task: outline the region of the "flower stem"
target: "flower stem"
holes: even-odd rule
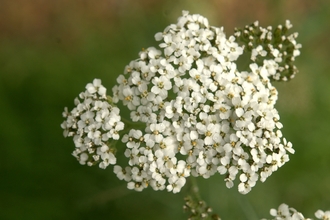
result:
[[[199,191],[199,187],[198,186],[196,177],[191,176],[189,179],[191,184],[191,190],[192,194],[196,199],[200,201],[201,199],[201,198]]]
[[[190,212],[189,220],[198,220],[202,219],[209,220],[220,220],[220,218],[217,214],[213,213],[212,208],[208,206],[204,200],[202,200],[199,191],[196,178],[191,176],[190,178],[191,188],[191,193],[189,196],[185,197],[185,201],[184,210]]]

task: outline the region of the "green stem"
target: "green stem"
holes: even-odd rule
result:
[[[189,181],[190,179],[191,186],[191,190],[192,194],[198,201],[202,200],[199,192],[199,188],[198,186],[196,177],[190,176]]]
[[[131,129],[134,128],[138,129],[145,128],[146,126],[146,124],[141,122],[132,122],[132,121],[122,117],[121,119],[122,121],[125,125],[125,127],[123,131],[121,132],[125,133]]]
[[[190,212],[191,213],[188,219],[195,220],[202,220],[200,219],[207,220],[220,220],[220,218],[217,214],[213,213],[212,215],[212,209],[208,206],[204,200],[202,200],[200,195],[199,190],[197,183],[197,179],[194,177],[190,177],[191,190],[191,194],[185,198],[186,203],[185,204],[184,208],[185,210]]]

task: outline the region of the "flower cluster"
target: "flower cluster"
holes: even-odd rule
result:
[[[114,155],[114,149],[110,148],[110,142],[112,139],[117,140],[119,139],[119,131],[123,130],[124,125],[119,114],[119,109],[111,105],[108,101],[105,87],[101,85],[101,80],[97,79],[94,79],[93,83],[87,84],[85,92],[80,93],[79,98],[75,98],[75,108],[69,112],[66,107],[63,116],[66,120],[60,125],[64,130],[64,137],[73,137],[74,143],[76,147],[72,154],[76,157],[81,164],[86,164],[90,166],[98,164],[100,168],[105,168],[110,164],[116,164],[116,159]]]
[[[282,135],[280,117],[274,106],[278,97],[278,92],[271,83],[271,79],[284,79],[285,68],[280,65],[286,55],[287,46],[270,47],[271,43],[265,48],[261,46],[251,33],[251,43],[243,40],[239,37],[250,33],[236,34],[227,38],[222,28],[210,26],[207,19],[200,15],[191,15],[184,11],[177,23],[169,25],[164,31],[155,35],[155,40],[160,41],[159,48],[150,47],[140,52],[139,59],[130,62],[124,73],[117,78],[117,84],[113,89],[113,103],[121,102],[131,110],[130,118],[134,122],[145,124],[145,130],[132,129],[121,139],[128,146],[124,154],[129,160],[127,167],[114,166],[114,171],[118,177],[128,182],[128,188],[140,191],[149,186],[156,190],[167,190],[176,193],[180,191],[189,176],[208,178],[217,173],[223,175],[228,188],[232,187],[236,178],[240,181],[237,189],[244,194],[248,193],[258,180],[264,181],[276,170],[289,160],[288,152],[294,153],[292,146]],[[250,46],[251,62],[247,71],[239,71],[236,61],[245,51]],[[262,33],[259,38],[272,42],[271,30],[259,28]],[[296,45],[294,36],[282,38],[289,45]],[[291,58],[299,55],[299,46],[295,46]],[[287,22],[286,29],[290,26]]]
[[[302,213],[299,212],[293,208],[291,208],[286,204],[282,203],[278,208],[279,209],[271,209],[270,212],[271,216],[275,217],[274,218],[274,220],[312,220],[309,218],[305,218]],[[318,219],[326,220],[330,220],[330,211],[325,211],[319,210],[315,212],[315,217]]]
[[[185,198],[185,204],[183,207],[184,211],[189,213],[189,215],[188,220],[201,220],[208,219],[217,220],[221,220],[221,218],[216,214],[211,212],[213,212],[213,211],[211,207],[207,206],[207,204],[202,200],[194,201],[196,200],[189,196]]]
[[[260,66],[263,66],[269,70],[264,72],[271,80],[282,81],[286,81],[293,78],[298,71],[298,70],[294,64],[295,59],[300,53],[301,44],[296,43],[296,39],[299,33],[295,33],[288,35],[286,35],[288,31],[293,25],[287,20],[284,25],[279,25],[274,29],[270,26],[266,28],[261,27],[258,22],[255,22],[251,25],[246,26],[243,30],[239,29],[235,29],[235,35],[239,41],[244,43],[245,47],[245,52],[250,53],[250,59]]]

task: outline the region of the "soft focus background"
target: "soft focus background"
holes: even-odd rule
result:
[[[139,193],[128,190],[125,183],[116,179],[111,167],[107,170],[79,165],[71,153],[74,147],[72,140],[63,138],[61,127],[63,107],[73,108],[73,99],[95,78],[101,78],[104,84],[110,91],[118,74],[122,73],[125,65],[137,57],[139,51],[143,48],[156,45],[154,34],[162,30],[168,25],[175,22],[183,10],[208,16],[211,26],[225,26],[227,35],[232,34],[234,27],[242,27],[258,19],[263,26],[276,25],[290,19],[299,35],[298,41],[304,45],[296,63],[300,71],[296,78],[288,83],[276,83],[279,93],[278,108],[284,128],[283,133],[294,145],[296,152],[288,163],[276,172],[264,183],[259,182],[248,195],[240,195],[237,191],[237,185],[228,191],[221,175],[217,175],[207,180],[198,179],[202,196],[223,219],[258,219],[269,216],[270,208],[277,207],[284,202],[304,213],[305,217],[312,217],[317,209],[330,210],[330,61],[330,25],[329,21],[330,0],[278,0],[274,1],[256,0],[156,0],[102,0],[92,1],[82,0],[58,1],[36,0],[0,0],[0,112],[1,118],[0,147],[0,219],[185,219],[186,215],[182,212],[183,199],[187,191],[187,186],[178,194],[148,190]]]

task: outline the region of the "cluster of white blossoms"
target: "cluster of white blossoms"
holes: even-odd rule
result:
[[[113,107],[108,101],[106,94],[106,88],[101,85],[101,80],[95,78],[93,82],[86,85],[86,91],[79,94],[79,98],[74,99],[76,107],[69,112],[66,107],[63,116],[66,120],[61,125],[62,129],[64,129],[64,137],[73,137],[74,143],[76,147],[72,154],[76,157],[81,164],[86,164],[90,166],[98,164],[100,168],[105,168],[110,164],[116,164],[116,158],[114,155],[114,149],[110,148],[110,144],[111,140],[118,140],[119,136],[118,132],[124,129],[124,125],[119,114],[119,110],[117,107]]]
[[[176,193],[180,191],[189,176],[208,178],[218,173],[224,177],[227,188],[233,187],[235,180],[239,181],[238,191],[243,194],[248,193],[258,180],[263,182],[275,171],[289,160],[289,153],[294,153],[293,145],[282,136],[280,118],[275,106],[278,96],[276,88],[272,85],[272,81],[286,81],[293,78],[298,71],[293,62],[299,54],[301,45],[296,43],[297,34],[285,35],[292,25],[287,20],[284,26],[263,28],[256,22],[242,30],[236,29],[234,35],[227,38],[223,29],[209,25],[207,19],[200,15],[191,15],[186,10],[176,23],[166,27],[164,31],[155,35],[155,39],[160,42],[158,49],[152,46],[141,51],[138,59],[130,62],[123,74],[117,78],[117,84],[112,89],[113,97],[106,97],[106,89],[98,78],[86,85],[86,91],[79,94],[79,98],[75,98],[75,107],[69,112],[66,107],[63,113],[65,120],[61,125],[65,137],[73,137],[75,148],[72,154],[81,164],[96,165],[104,169],[112,163],[114,171],[118,178],[127,182],[128,188],[140,191],[150,186],[155,190],[166,190]],[[220,219],[203,200],[194,201],[193,197],[187,197],[184,209],[191,212],[190,219]],[[274,220],[305,220],[304,215],[285,204],[281,204],[278,209],[271,209],[270,213]],[[120,139],[125,145],[124,154],[128,160],[128,166],[122,167],[118,165],[115,155],[117,148],[112,142]],[[119,102],[128,107],[132,123],[127,124],[125,132],[118,107],[113,105]],[[238,58],[243,54],[248,54],[250,61],[248,69],[240,68]],[[319,210],[314,214],[317,219],[330,220],[330,211]]]
[[[272,80],[281,81],[286,81],[293,78],[298,71],[297,67],[294,65],[295,57],[300,55],[301,44],[297,44],[296,39],[299,33],[294,33],[286,36],[287,31],[292,28],[292,25],[288,19],[284,25],[279,25],[274,29],[270,26],[266,28],[259,26],[258,20],[251,25],[247,25],[244,29],[236,29],[234,34],[237,39],[246,45],[245,52],[251,53],[251,60],[260,66],[264,66],[268,70],[263,73]]]
[[[237,31],[235,35],[227,38],[222,28],[210,26],[207,19],[200,15],[192,15],[184,11],[177,23],[166,27],[164,31],[155,35],[155,40],[160,41],[159,48],[150,47],[140,52],[139,59],[130,62],[123,74],[117,78],[118,85],[113,88],[113,103],[121,102],[131,110],[130,117],[132,121],[145,125],[145,129],[132,129],[121,138],[127,148],[124,155],[129,159],[127,167],[114,166],[114,171],[118,177],[128,182],[128,188],[140,191],[149,186],[156,190],[167,190],[176,193],[180,191],[189,176],[208,178],[217,173],[223,175],[228,188],[233,187],[235,179],[239,180],[238,191],[244,194],[248,193],[258,180],[263,181],[290,159],[288,153],[294,153],[292,146],[282,135],[280,117],[274,106],[278,97],[278,92],[270,82],[274,79],[286,79],[282,74],[287,74],[286,70],[292,70],[292,66],[284,67],[280,64],[286,56],[290,56],[292,61],[299,53],[300,45],[295,43],[296,34],[283,38],[283,43],[272,47],[272,35],[260,28],[258,30],[266,34],[255,35],[248,41],[238,41],[245,34]],[[251,62],[248,70],[241,71],[236,62],[241,54],[251,51]],[[291,28],[288,21],[284,29]]]
[[[302,213],[299,212],[293,208],[289,207],[288,205],[283,203],[277,208],[279,209],[271,209],[270,212],[271,216],[275,217],[274,218],[274,220],[312,220],[309,218],[305,218]],[[319,210],[315,212],[315,217],[318,219],[326,220],[330,220],[330,211],[325,211]]]

